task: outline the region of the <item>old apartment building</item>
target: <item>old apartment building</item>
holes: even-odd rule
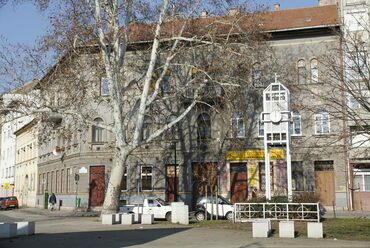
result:
[[[350,125],[337,115],[331,115],[333,110],[323,96],[333,90],[326,82],[326,73],[322,59],[328,52],[340,48],[340,37],[344,11],[355,6],[355,1],[337,3],[322,0],[319,7],[285,10],[277,10],[264,13],[259,21],[258,25],[267,37],[273,60],[256,58],[249,73],[244,76],[253,86],[234,97],[238,103],[231,106],[220,101],[223,95],[222,89],[213,89],[216,94],[206,94],[203,99],[208,105],[198,105],[178,124],[159,138],[133,152],[128,160],[121,186],[120,204],[141,202],[145,197],[159,197],[168,201],[180,200],[192,206],[199,195],[218,193],[234,202],[238,202],[265,195],[265,178],[263,145],[264,127],[260,120],[262,109],[262,91],[272,82],[278,80],[290,90],[292,118],[291,128],[292,144],[293,191],[295,195],[307,193],[316,195],[324,206],[348,208],[350,203],[357,209],[370,209],[367,200],[368,162],[348,150],[348,145],[343,138],[343,131]],[[45,192],[55,193],[63,208],[75,208],[77,198],[81,199],[80,206],[86,208],[102,206],[114,158],[114,135],[111,131],[91,124],[78,128],[73,128],[64,135],[70,120],[58,115],[48,116],[46,123],[54,128],[50,131],[44,131],[43,126],[39,125],[37,148],[37,171],[32,166],[32,172],[28,173],[20,157],[15,171],[16,191],[22,200],[25,194],[37,194],[34,200],[27,196],[24,204],[42,206]],[[286,152],[284,146],[275,146],[271,155],[271,174],[273,195],[286,195]],[[90,58],[98,56],[98,51],[92,49],[81,57],[92,72],[88,77],[91,82],[91,97],[103,98],[109,94],[104,75],[99,72],[99,66]],[[95,123],[111,124],[113,120],[109,105],[102,101],[88,113]],[[147,47],[145,33],[132,43],[135,48],[129,51],[129,58],[135,61]],[[33,139],[22,137],[32,128],[27,125],[11,135],[17,138],[17,144],[33,144]],[[157,123],[155,116],[146,116],[144,123],[143,137],[150,135]],[[360,186],[360,190],[350,191],[348,181],[352,179]],[[169,86],[174,78],[170,72],[166,79]],[[29,157],[28,165],[36,163],[35,157]],[[204,16],[198,22],[204,22],[213,18]],[[193,70],[190,75],[193,79],[197,77],[197,71]],[[53,79],[53,73],[49,72],[44,79]],[[176,117],[175,112],[168,115],[168,121]],[[59,63],[69,66],[67,58]],[[215,104],[219,111],[212,111]],[[5,149],[3,140],[1,150]],[[272,97],[272,102],[279,99]]]

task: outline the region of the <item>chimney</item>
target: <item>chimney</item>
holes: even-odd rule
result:
[[[201,18],[205,18],[208,17],[208,12],[206,11],[202,11],[201,14]]]
[[[275,11],[279,11],[280,9],[280,4],[279,3],[275,3],[274,5],[274,9]]]
[[[229,10],[229,16],[235,16],[240,14],[240,10],[237,8],[233,8]]]

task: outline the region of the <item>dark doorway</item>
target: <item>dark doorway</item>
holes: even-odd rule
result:
[[[169,202],[175,202],[178,200],[179,184],[179,166],[177,165],[167,165],[166,168],[166,201]]]
[[[231,163],[230,166],[230,184],[231,202],[235,203],[239,202],[243,202],[247,200],[248,194],[248,181],[247,164],[245,163]]]
[[[102,206],[104,202],[105,194],[105,166],[90,166],[89,193],[89,204],[91,207],[98,206]]]

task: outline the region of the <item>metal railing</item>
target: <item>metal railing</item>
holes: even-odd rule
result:
[[[315,221],[320,222],[320,208],[319,203],[234,203],[234,222],[249,222],[260,219],[280,220],[299,221]]]

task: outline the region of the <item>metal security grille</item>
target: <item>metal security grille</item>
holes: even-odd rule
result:
[[[254,221],[260,219],[281,220],[300,221],[315,221],[320,222],[320,210],[319,203],[234,203],[234,222],[249,222]]]

